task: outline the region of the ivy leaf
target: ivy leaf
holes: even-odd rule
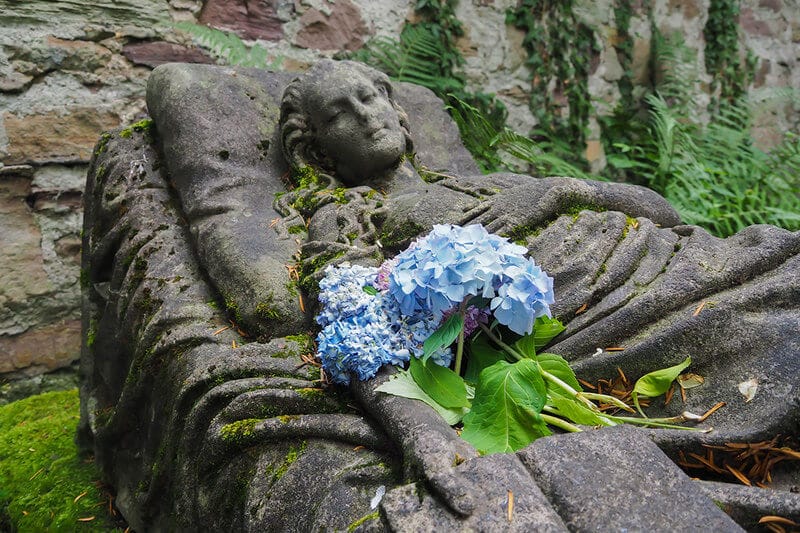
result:
[[[411,357],[409,370],[416,383],[435,401],[447,409],[466,407],[470,405],[467,399],[467,390],[463,379],[450,369],[431,362],[424,362],[415,357]]]
[[[461,421],[464,413],[464,409],[447,409],[438,403],[422,390],[408,371],[400,370],[388,380],[374,390],[388,394],[422,401],[433,408],[450,425],[454,425]]]
[[[370,285],[366,285],[363,287],[363,291],[368,294],[372,296],[373,296],[377,295],[379,291],[377,289]]]
[[[457,338],[464,325],[464,320],[461,313],[454,313],[429,337],[424,341],[423,348],[423,355],[422,359],[425,363],[431,355],[438,350],[450,346]]]
[[[524,359],[513,364],[503,361],[499,361],[481,372],[471,411],[464,416],[464,429],[461,436],[483,453],[512,452],[522,448],[537,438],[551,434],[545,423],[539,415],[546,401],[546,388],[535,361]]]
[[[557,319],[544,316],[540,316],[535,320],[534,327],[532,334],[533,338],[536,352],[545,346],[554,338],[567,328]]]
[[[553,375],[569,385],[574,389],[579,392],[583,390],[574,372],[565,359],[557,354],[547,353],[541,353],[536,358],[543,370]]]
[[[691,357],[687,357],[684,361],[677,365],[652,372],[641,377],[635,384],[633,391],[634,394],[650,397],[656,397],[666,393],[672,383],[682,371],[688,367],[691,363]]]
[[[504,351],[493,348],[485,335],[479,335],[470,342],[469,347],[469,357],[464,378],[467,382],[474,383],[478,382],[480,373],[486,368],[492,365],[498,361],[507,359]]]

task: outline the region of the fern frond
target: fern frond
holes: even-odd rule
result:
[[[180,22],[175,25],[178,29],[185,31],[191,35],[199,46],[206,49],[221,63],[238,66],[277,69],[282,58],[275,58],[270,62],[266,48],[256,43],[251,46],[246,45],[238,35],[213,28],[188,22]]]

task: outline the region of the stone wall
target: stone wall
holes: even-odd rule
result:
[[[414,1],[364,0],[100,0],[79,3],[71,0],[0,0],[0,244],[0,380],[12,380],[45,372],[67,365],[79,356],[79,324],[81,195],[92,148],[102,131],[132,122],[144,112],[144,87],[151,68],[166,61],[213,62],[212,58],[193,45],[189,36],[173,28],[177,21],[197,22],[236,32],[246,40],[258,40],[288,70],[302,69],[321,55],[360,48],[368,38],[379,35],[397,36],[405,21],[415,19]],[[505,13],[517,0],[461,0],[456,11],[467,33],[459,40],[470,88],[498,94],[509,110],[509,124],[523,133],[535,124],[527,103],[531,85],[521,31],[505,23]],[[800,87],[800,8],[790,0],[742,0],[739,38],[758,59],[754,87]],[[593,59],[588,83],[598,113],[608,113],[620,95],[618,83],[624,73],[614,47],[618,42],[613,9],[618,0],[575,1],[577,17],[595,30],[599,51]],[[653,0],[649,9],[662,32],[681,31],[688,46],[697,50],[699,87],[707,86],[710,79],[703,66],[704,28],[711,0]],[[633,1],[629,34],[633,40],[631,72],[635,85],[649,83],[650,21],[642,1]],[[775,144],[784,130],[798,130],[798,111],[785,104],[762,109],[757,119],[756,136],[763,145]],[[598,123],[592,118],[586,156],[597,164],[602,162]]]

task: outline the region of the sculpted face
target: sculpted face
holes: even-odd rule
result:
[[[367,182],[396,164],[406,151],[406,140],[398,114],[389,98],[390,86],[379,81],[375,82],[357,70],[343,66],[338,66],[322,74],[305,94],[305,107],[313,133],[315,146],[321,156],[333,162],[338,178],[347,185],[355,185]]]

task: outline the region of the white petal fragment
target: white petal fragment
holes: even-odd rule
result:
[[[758,381],[756,378],[752,378],[748,380],[738,384],[738,388],[739,392],[743,395],[746,403],[752,400],[756,393],[758,388]]]
[[[386,492],[386,488],[383,484],[377,488],[375,496],[372,499],[370,503],[371,511],[377,508]]]

